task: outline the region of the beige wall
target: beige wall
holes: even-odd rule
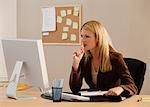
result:
[[[16,19],[17,21],[16,16],[16,0],[0,0],[0,36],[1,38],[10,37],[10,38],[12,37],[16,37],[16,32],[17,34],[16,29]]]
[[[18,38],[34,38],[38,39],[41,38],[41,7],[57,5],[62,4],[76,4],[81,3],[83,8],[82,9],[83,15],[82,13],[82,18],[83,22],[87,21],[92,19],[101,21],[105,26],[107,28],[110,35],[112,39],[113,43],[117,50],[124,54],[127,57],[131,57],[140,59],[144,61],[148,64],[148,67],[150,65],[150,61],[147,59],[150,59],[150,50],[149,45],[150,36],[149,38],[150,32],[150,12],[149,14],[150,6],[150,1],[148,0],[18,0],[17,3],[17,13],[18,11],[17,18],[17,34]],[[79,46],[69,46],[71,47],[63,46],[57,46],[48,45],[44,46],[46,57],[48,69],[51,78],[54,78],[54,72],[59,72],[55,74],[66,76],[68,79],[69,73],[69,71],[64,72],[60,72],[62,68],[67,65],[63,64],[62,64],[58,70],[52,72],[51,66],[54,65],[53,60],[58,61],[59,61],[61,57],[57,58],[58,54],[63,56],[62,57],[68,53],[71,53],[73,49],[77,48]],[[150,76],[150,69],[148,68],[146,72],[146,77],[142,92],[142,94],[150,94],[150,87],[148,83]],[[68,82],[65,83],[65,88],[67,87],[68,89]],[[58,52],[58,50],[63,49],[61,48],[65,49],[61,52]],[[56,57],[56,59],[52,60],[52,56]]]
[[[16,16],[17,18],[16,13],[16,0],[0,0],[0,38],[16,38],[17,31],[15,30],[17,29],[16,24],[17,26],[16,21],[17,23],[16,19],[17,20]],[[0,45],[0,80],[4,80],[8,79],[6,77],[6,69],[5,67],[3,54],[1,44]]]

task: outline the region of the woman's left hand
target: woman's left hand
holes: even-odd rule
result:
[[[121,94],[124,90],[123,88],[118,86],[119,87],[116,87],[109,89],[107,93],[104,95],[109,96],[117,96]]]

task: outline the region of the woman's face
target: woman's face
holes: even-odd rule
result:
[[[82,29],[81,32],[81,37],[82,43],[84,47],[84,49],[85,51],[90,50],[92,50],[96,48],[96,43],[95,34],[93,32],[86,30]]]

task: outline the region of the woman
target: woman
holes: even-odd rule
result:
[[[82,47],[74,52],[73,56],[73,60],[72,69],[70,76],[70,80],[69,84],[71,89],[73,93],[78,93],[81,89],[83,77],[90,88],[90,89],[101,90],[105,91],[108,90],[108,92],[104,95],[109,96],[116,96],[120,95],[128,97],[137,93],[137,87],[136,87],[134,82],[123,59],[123,55],[119,53],[114,50],[108,40],[108,34],[105,28],[99,22],[95,21],[87,21],[82,27],[80,32],[82,40]]]

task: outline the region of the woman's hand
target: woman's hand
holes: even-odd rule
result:
[[[72,68],[73,66],[74,71],[77,71],[80,61],[82,58],[84,54],[84,48],[82,47],[78,49],[73,53],[73,63]]]
[[[109,96],[117,96],[121,94],[124,90],[123,88],[118,86],[119,87],[116,87],[109,89],[107,93],[104,95]]]

